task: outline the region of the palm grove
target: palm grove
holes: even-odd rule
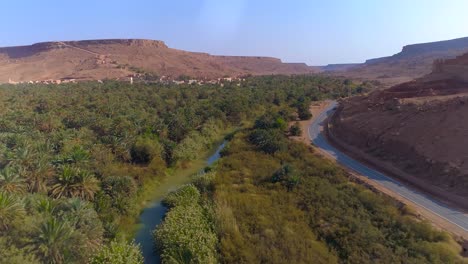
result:
[[[311,101],[346,96],[349,91],[358,92],[366,89],[370,84],[314,76],[269,76],[250,78],[239,85],[228,83],[224,85],[191,85],[137,84],[132,86],[117,82],[68,84],[64,85],[40,85],[0,86],[0,249],[0,259],[7,263],[142,263],[139,248],[130,241],[145,196],[152,191],[150,187],[169,177],[180,168],[187,167],[224,134],[234,128],[258,127],[248,135],[249,144],[260,144],[261,151],[282,153],[286,144],[283,139],[288,121],[308,117],[308,107]],[[196,186],[166,203],[171,209],[157,239],[161,253],[177,252],[193,263],[202,251],[210,262],[234,262],[239,261],[237,253],[229,253],[229,243],[213,225],[221,216],[222,211],[215,210],[210,199],[212,183],[199,179]],[[178,221],[174,220],[172,229],[167,222],[182,216],[188,212],[192,215],[210,246],[196,250],[188,255],[180,254],[173,248],[182,248],[171,230],[181,228]],[[285,167],[274,173],[271,183],[285,184],[286,192],[297,190],[295,179],[288,174],[299,175],[303,172],[294,167]],[[325,229],[318,228],[319,223],[309,221],[312,225],[309,238],[333,241],[333,237],[320,235]],[[321,246],[337,252],[333,256],[346,257],[341,248],[328,243]],[[301,207],[302,211],[314,211],[314,202]],[[216,181],[229,181],[216,174]],[[188,203],[179,200],[197,196]],[[250,239],[249,231],[245,231],[245,239]],[[259,118],[269,112],[273,115]],[[330,214],[322,217],[327,221]]]

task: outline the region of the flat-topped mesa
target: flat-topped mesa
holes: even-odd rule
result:
[[[465,49],[468,45],[468,37],[464,37],[466,38],[462,38],[450,40],[434,42],[418,44],[415,44],[404,46],[400,55],[409,54],[413,55],[417,54],[430,53],[449,50],[454,49],[454,50],[461,49]]]
[[[150,47],[166,49],[169,47],[162,41],[142,39],[103,39],[101,40],[93,40],[71,41],[59,41],[41,42],[30,45],[11,47],[6,47],[0,48],[0,55],[5,55],[11,59],[18,59],[31,56],[39,53],[44,52],[55,50],[77,47],[78,48],[84,48],[92,46],[118,45],[122,46],[143,47]]]
[[[215,57],[225,59],[234,60],[238,59],[239,60],[246,60],[244,59],[253,60],[261,60],[273,62],[278,63],[282,63],[281,59],[272,57],[253,56],[234,56],[218,55],[214,55]]]
[[[42,43],[37,43],[32,45],[22,46],[10,47],[6,47],[0,48],[0,55],[5,55],[9,58],[14,59],[19,59],[19,58],[31,56],[38,53],[56,49],[64,48],[65,47],[62,43],[58,42],[40,42]]]
[[[8,47],[0,47],[0,53],[7,53],[13,52],[19,50],[23,51],[28,50],[38,50],[36,51],[44,50],[48,50],[54,48],[54,46],[59,46],[54,42],[41,42],[43,43],[38,43],[31,45],[20,46]]]
[[[157,40],[141,39],[101,39],[99,40],[91,40],[71,41],[67,41],[63,42],[63,43],[74,46],[78,46],[101,45],[112,45],[116,44],[130,46],[149,47],[164,48],[168,48],[168,46],[162,41]]]
[[[101,40],[93,40],[71,41],[59,41],[41,42],[30,45],[11,47],[6,47],[0,48],[0,53],[19,53],[17,52],[26,53],[24,52],[31,53],[40,52],[57,49],[67,48],[67,46],[73,46],[77,47],[81,46],[100,45],[114,45],[112,44],[131,46],[147,47],[168,48],[168,47],[163,41],[142,39],[103,39]]]
[[[44,42],[20,47],[0,48],[0,82],[6,82],[10,79],[20,82],[26,82],[31,80],[60,79],[72,76],[76,79],[96,80],[111,79],[123,80],[132,74],[141,75],[141,72],[172,78],[182,75],[190,76],[194,78],[205,78],[214,79],[226,76],[261,75],[282,74],[311,74],[319,71],[316,67],[310,67],[305,64],[298,63],[294,64],[284,63],[278,58],[251,56],[218,56],[204,53],[184,51],[168,47],[163,41],[143,39],[99,39],[97,40],[65,41]]]

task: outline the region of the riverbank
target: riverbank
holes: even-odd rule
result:
[[[190,177],[206,167],[206,160],[216,151],[218,146],[223,142],[225,137],[236,130],[234,129],[229,129],[220,134],[224,135],[218,138],[212,145],[212,147],[204,151],[200,154],[198,159],[191,161],[187,164],[185,164],[185,168],[180,167],[176,168],[168,168],[166,172],[166,176],[162,178],[156,178],[146,181],[139,192],[139,193],[134,202],[137,206],[137,212],[139,213],[123,217],[119,222],[119,235],[125,239],[130,240],[134,239],[141,226],[140,219],[141,214],[145,208],[151,207],[156,200],[161,199],[168,193],[173,185],[180,186],[190,181]]]
[[[216,148],[211,148],[211,154],[209,154],[202,160],[197,160],[197,164],[189,167],[183,170],[161,184],[155,191],[160,194],[147,206],[142,211],[140,215],[138,229],[135,235],[135,242],[140,245],[143,256],[146,264],[150,264],[161,263],[160,256],[154,252],[155,246],[153,236],[153,232],[163,220],[167,212],[167,209],[163,202],[167,195],[192,181],[192,176],[197,174],[204,170],[205,167],[213,164],[216,160],[220,158],[220,151],[225,147],[225,140],[221,142],[215,143]]]

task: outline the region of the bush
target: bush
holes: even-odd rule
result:
[[[92,257],[89,264],[143,264],[144,260],[139,247],[133,243],[131,243],[120,241],[112,241],[110,244],[99,249],[95,256]]]
[[[164,205],[170,209],[171,208],[179,206],[186,206],[191,205],[195,203],[199,200],[200,196],[200,192],[198,190],[194,185],[190,184],[183,187],[182,187],[176,191],[170,193],[163,201]]]
[[[287,126],[287,124],[283,117],[277,114],[275,115],[270,114],[266,114],[257,119],[255,122],[254,128],[259,129],[266,129],[275,128],[283,130],[285,130]]]
[[[300,102],[297,106],[297,110],[299,119],[302,120],[307,120],[311,118],[312,116],[312,115],[309,108],[310,106],[310,102],[308,101],[303,101],[305,102]]]
[[[183,187],[179,190],[170,194],[165,200],[165,204],[169,205],[170,209],[166,215],[164,221],[153,233],[156,245],[156,249],[160,252],[163,263],[217,263],[216,254],[217,240],[217,236],[214,230],[214,226],[212,221],[213,217],[209,215],[211,211],[204,208],[201,204],[199,191],[194,185],[188,185]]]
[[[204,144],[202,135],[198,132],[196,131],[192,131],[194,132],[189,133],[186,138],[185,138],[174,148],[173,157],[175,160],[188,161],[193,160],[197,158],[200,152],[205,146]]]
[[[269,154],[273,154],[278,151],[284,150],[286,147],[286,143],[283,135],[280,130],[274,129],[265,130],[263,129],[256,129],[250,134],[249,138],[250,142],[257,146],[260,150],[264,152]]]
[[[13,245],[12,245],[11,241],[7,241],[7,239],[1,236],[0,241],[0,263],[17,264],[21,264],[25,263],[32,264],[38,264],[40,263],[35,256],[31,254],[24,248],[18,248]]]
[[[272,178],[272,182],[275,183],[279,182],[286,186],[289,191],[290,191],[296,186],[300,183],[300,178],[296,171],[292,166],[287,164],[287,165],[282,166],[280,169],[275,172]]]
[[[117,209],[120,213],[125,214],[131,211],[131,209],[134,205],[132,204],[132,200],[136,195],[137,190],[137,186],[133,178],[129,176],[112,176],[103,180],[102,185],[102,189],[104,193],[100,195],[97,203],[99,206],[100,202],[105,202],[101,199],[110,199],[110,207]],[[99,209],[104,209],[103,207]]]
[[[300,126],[299,122],[295,122],[295,124],[290,127],[289,130],[291,136],[301,136],[302,132],[301,126]]]
[[[162,147],[156,139],[151,139],[147,137],[138,137],[131,149],[130,152],[132,159],[132,161],[138,164],[148,164],[153,158],[162,156]]]

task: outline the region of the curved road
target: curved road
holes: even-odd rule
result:
[[[315,120],[310,126],[308,131],[309,137],[313,144],[337,160],[338,163],[366,177],[384,187],[415,203],[416,204],[435,214],[468,233],[468,215],[447,206],[417,191],[413,190],[397,181],[375,170],[370,168],[348,156],[329,144],[322,134],[322,127],[327,117],[333,113],[334,109],[337,105],[337,101],[333,101]]]

